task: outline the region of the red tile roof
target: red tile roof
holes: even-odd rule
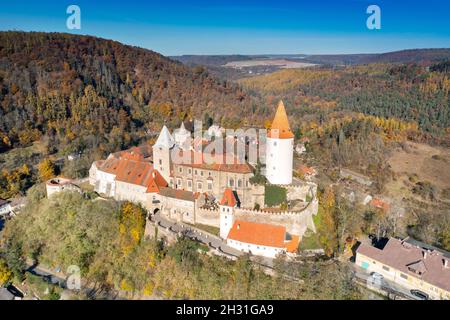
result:
[[[385,211],[388,211],[390,207],[390,205],[386,202],[381,199],[377,198],[373,198],[370,203],[373,207],[381,209]]]
[[[393,238],[391,238],[382,250],[369,245],[362,244],[357,248],[357,253],[361,254],[398,270],[405,274],[418,278],[440,288],[450,291],[450,263],[449,258],[445,257],[441,252],[427,250],[404,241]],[[447,268],[444,264],[447,259]],[[418,273],[420,270],[421,274]]]
[[[99,170],[116,175],[116,181],[119,181],[142,186],[147,188],[146,192],[150,193],[159,192],[161,187],[166,187],[168,184],[158,171],[154,169],[152,165],[148,162],[131,160],[126,157],[121,159],[110,158],[103,163],[99,168]]]
[[[312,175],[316,174],[316,170],[312,167],[308,167],[304,165],[300,165],[299,169],[301,173],[305,174],[306,175]]]
[[[230,188],[225,188],[223,196],[220,202],[220,205],[225,206],[233,207],[236,206],[237,202],[236,198],[233,192]]]
[[[228,239],[251,244],[286,249],[290,252],[296,252],[299,241],[299,236],[291,236],[286,233],[286,228],[282,226],[244,221],[240,220],[236,220],[229,232]],[[289,239],[286,239],[288,235]]]
[[[179,189],[175,189],[167,187],[163,188],[159,191],[160,195],[171,198],[188,201],[194,202],[197,197],[198,197],[199,193],[197,195],[191,192]]]

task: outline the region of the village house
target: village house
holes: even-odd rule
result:
[[[385,278],[409,290],[419,290],[429,295],[430,299],[450,299],[450,279],[449,252],[443,252],[420,246],[409,243],[406,239],[402,240],[390,238],[386,245],[381,249],[365,244],[361,244],[356,251],[356,257],[355,264],[369,272],[375,272],[380,274]]]
[[[370,200],[370,205],[372,208],[379,209],[385,212],[389,211],[390,207],[390,204],[383,200],[379,198],[374,198]]]
[[[311,180],[314,176],[318,175],[317,174],[316,170],[313,167],[309,167],[304,165],[300,165],[298,171],[304,178],[306,180]]]

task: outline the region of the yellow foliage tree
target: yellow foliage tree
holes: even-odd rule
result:
[[[6,263],[3,259],[0,259],[0,287],[4,285],[9,282],[12,278],[12,272],[8,267]]]
[[[46,181],[54,177],[55,175],[55,167],[53,162],[49,159],[44,159],[39,165],[38,167],[40,179],[43,181]]]
[[[121,244],[124,254],[127,254],[140,243],[144,233],[145,223],[145,214],[144,210],[140,207],[131,203],[127,202],[122,207],[122,211],[121,222],[119,228],[119,232],[121,236]]]

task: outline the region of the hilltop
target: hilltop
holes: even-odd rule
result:
[[[152,129],[153,125],[167,121],[179,125],[179,121],[187,117],[201,117],[206,113],[234,121],[245,114],[250,100],[237,85],[216,79],[200,68],[190,68],[150,50],[124,45],[118,42],[94,37],[56,33],[0,32],[0,142],[0,149],[13,146],[25,146],[37,140],[40,136],[49,134],[63,140],[67,138],[72,141],[94,134],[101,139],[99,143],[110,141],[109,134],[115,130],[134,132],[139,128],[143,131]]]

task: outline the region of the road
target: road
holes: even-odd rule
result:
[[[29,265],[27,271],[33,274],[41,277],[50,283],[57,285],[63,289],[67,289],[66,284],[66,276],[59,272],[54,271],[40,265]],[[109,300],[125,300],[117,294],[117,292],[107,291],[91,287],[83,286],[81,289],[84,294],[88,297],[94,297]]]
[[[242,252],[227,245],[224,240],[216,236],[202,230],[196,228],[192,226],[177,222],[169,220],[158,213],[159,214],[150,215],[150,221],[157,224],[157,225],[167,229],[172,232],[179,234],[184,233],[185,235],[193,240],[200,242],[229,256],[234,257],[238,257],[243,255]],[[273,268],[273,259],[262,257],[252,256],[251,258],[253,262],[257,263],[269,268]]]

